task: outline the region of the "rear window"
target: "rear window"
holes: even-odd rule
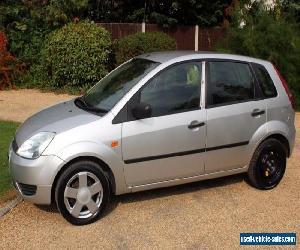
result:
[[[248,101],[254,99],[254,82],[250,67],[247,63],[234,62],[226,61],[213,61],[208,63],[208,80],[207,95],[208,99],[207,102],[209,106],[235,103]]]
[[[253,68],[258,81],[261,88],[264,96],[268,98],[274,97],[277,96],[277,92],[273,82],[269,74],[265,68],[261,65],[257,64],[253,64]]]

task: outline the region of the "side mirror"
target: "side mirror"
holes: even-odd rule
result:
[[[138,104],[132,109],[132,113],[135,118],[138,119],[143,119],[151,117],[152,113],[152,110],[151,105],[144,103],[140,103]]]

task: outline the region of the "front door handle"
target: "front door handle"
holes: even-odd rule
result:
[[[204,126],[205,124],[205,122],[200,122],[196,120],[192,121],[188,126],[189,129],[192,129]]]
[[[257,117],[257,116],[265,114],[265,110],[258,109],[254,109],[251,114],[252,117]]]

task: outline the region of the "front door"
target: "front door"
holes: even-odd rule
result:
[[[204,173],[204,156],[206,137],[206,115],[205,110],[200,108],[200,98],[202,74],[202,62],[185,62],[167,68],[159,73],[147,83],[142,88],[134,97],[137,103],[140,102],[150,104],[152,109],[152,116],[149,118],[137,120],[132,117],[132,121],[124,122],[122,126],[122,150],[125,167],[124,169],[127,185],[132,187],[142,185],[177,179],[199,175]],[[128,113],[132,112],[129,104]]]

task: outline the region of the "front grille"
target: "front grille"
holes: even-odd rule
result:
[[[18,147],[15,137],[12,142],[12,148],[15,153],[17,152],[18,148]]]
[[[24,184],[22,183],[18,183],[19,188],[23,195],[30,196],[31,196],[36,194],[37,186],[33,185]]]

